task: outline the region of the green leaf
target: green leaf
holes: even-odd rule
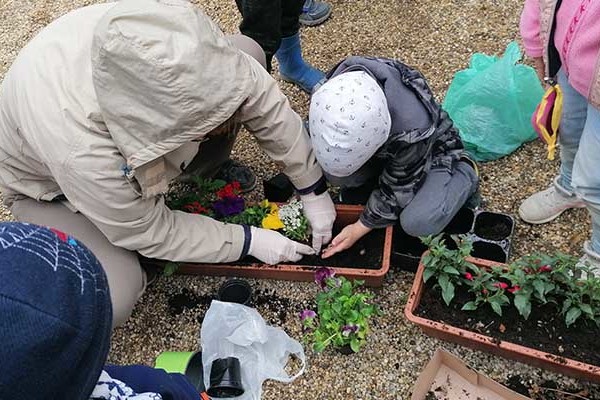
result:
[[[163,272],[163,276],[168,277],[173,275],[179,268],[179,264],[175,262],[168,262],[165,266]]]
[[[332,306],[333,311],[339,314],[342,312],[342,308],[341,304],[337,303],[334,303]]]
[[[535,280],[534,282],[533,280],[533,286],[536,291],[537,296],[541,301],[546,302],[545,297],[545,286],[543,281],[539,280]]]
[[[581,316],[582,312],[582,310],[578,307],[571,307],[567,313],[565,318],[565,322],[567,326],[567,327],[571,325]]]
[[[461,310],[469,311],[476,310],[478,307],[477,303],[475,301],[471,301],[465,304],[464,304]]]
[[[588,304],[581,304],[579,307],[583,313],[584,313],[589,316],[594,317],[594,313],[592,307]]]
[[[453,284],[449,282],[448,282],[445,288],[442,289],[442,296],[446,305],[449,305],[453,298],[455,294],[455,288]]]
[[[460,272],[455,268],[451,266],[445,266],[443,269],[443,271],[449,274],[454,275],[460,275]]]
[[[570,308],[572,304],[572,300],[568,299],[564,301],[561,313],[564,314],[566,313],[569,308]]]
[[[491,307],[492,307],[493,311],[500,316],[502,316],[502,309],[501,305],[497,302],[489,302]]]
[[[352,339],[350,343],[350,346],[351,348],[355,353],[359,351],[361,346],[359,340],[357,339]]]
[[[423,281],[426,282],[434,275],[436,271],[432,268],[426,268],[423,273]]]
[[[438,282],[443,291],[447,290],[448,285],[450,284],[448,275],[446,274],[441,274],[438,279]]]
[[[315,352],[319,353],[323,351],[325,347],[324,343],[320,342],[315,342],[313,348]]]
[[[528,319],[529,316],[531,312],[531,308],[530,295],[518,294],[514,296],[514,304],[523,318]]]

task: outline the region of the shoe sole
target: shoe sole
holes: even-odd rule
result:
[[[539,225],[547,223],[552,221],[559,217],[561,214],[570,209],[574,209],[585,208],[585,203],[584,205],[571,207],[563,209],[559,213],[545,219],[541,220],[529,220],[523,217],[521,211],[518,212],[520,218],[525,222],[530,224]]]
[[[330,11],[324,16],[318,19],[309,21],[305,21],[301,20],[299,21],[302,25],[311,27],[319,25],[326,21],[331,15],[332,10],[330,8]]]

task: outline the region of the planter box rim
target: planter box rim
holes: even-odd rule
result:
[[[534,349],[507,341],[501,340],[482,334],[477,333],[440,322],[435,321],[415,315],[414,312],[419,306],[424,286],[423,277],[424,264],[421,259],[404,311],[406,318],[413,323],[419,326],[426,334],[469,347],[488,352],[571,376],[593,382],[600,383],[600,367],[539,350]],[[476,258],[467,257],[467,261],[486,267],[506,265],[503,263]],[[424,257],[428,252],[423,253]]]

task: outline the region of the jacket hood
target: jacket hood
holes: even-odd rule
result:
[[[133,170],[169,153],[184,144],[202,137],[229,118],[249,95],[251,87],[251,77],[248,61],[243,54],[233,47],[216,25],[196,7],[184,0],[123,0],[108,11],[96,26],[92,46],[92,69],[94,86],[104,121],[110,134],[127,163],[126,170]]]
[[[432,106],[432,97],[427,85],[421,74],[391,59],[351,56],[341,62],[327,74],[327,80],[349,71],[364,71],[373,77],[381,87],[386,97],[391,119],[390,141],[402,141],[408,143],[415,143],[429,138],[435,130],[435,123],[438,118],[439,110]]]

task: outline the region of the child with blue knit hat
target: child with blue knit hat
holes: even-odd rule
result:
[[[0,223],[0,340],[2,344],[0,370],[0,399],[55,400],[188,400],[201,398],[193,387],[181,374],[171,374],[143,366],[128,366],[122,367],[105,365],[109,349],[112,319],[111,301],[106,277],[98,260],[86,247],[75,239],[60,231],[24,223]]]

